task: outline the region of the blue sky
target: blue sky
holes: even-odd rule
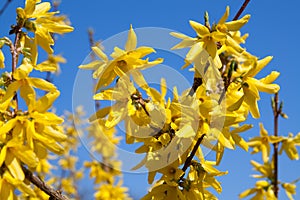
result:
[[[68,15],[76,31],[59,38],[55,50],[57,54],[62,54],[69,62],[62,66],[62,74],[56,78],[54,82],[61,91],[61,95],[57,101],[56,107],[59,112],[72,109],[72,98],[74,82],[78,71],[77,67],[81,64],[90,52],[87,33],[87,29],[91,27],[95,30],[95,40],[104,40],[124,31],[128,30],[130,23],[134,28],[157,27],[175,30],[191,36],[195,34],[187,21],[192,20],[203,22],[203,11],[208,11],[210,15],[210,21],[217,21],[223,14],[227,5],[231,6],[231,20],[243,2],[242,0],[203,0],[191,1],[167,0],[161,1],[157,0],[147,1],[130,0],[126,1],[117,0],[105,1],[94,0],[84,1],[79,1],[62,0],[59,10],[63,13]],[[260,78],[274,69],[282,73],[277,82],[281,85],[280,98],[284,100],[284,111],[289,116],[288,120],[280,119],[280,135],[286,135],[290,132],[295,134],[300,131],[299,122],[299,115],[300,111],[299,78],[300,70],[298,62],[300,42],[297,38],[299,31],[299,21],[298,10],[300,6],[300,2],[293,0],[280,1],[276,0],[266,0],[262,1],[251,1],[243,14],[252,14],[249,23],[240,31],[250,34],[245,47],[250,52],[262,58],[268,55],[274,56],[273,61],[259,74]],[[252,155],[239,149],[235,151],[226,151],[219,169],[224,171],[228,170],[229,174],[219,179],[222,183],[223,191],[218,197],[222,200],[237,199],[237,195],[254,184],[255,180],[249,176],[253,172],[249,160],[254,159],[260,161],[260,155]],[[242,135],[246,138],[258,135],[258,122],[263,122],[267,130],[272,134],[273,127],[272,112],[270,106],[270,95],[262,94],[259,104],[262,117],[258,120],[249,120],[255,127]],[[146,193],[147,184],[145,174],[135,174],[125,173],[124,177],[126,186],[130,187],[130,192],[136,199]],[[280,157],[279,174],[281,181],[291,181],[299,177],[300,161],[291,161],[284,155]],[[7,35],[9,26],[15,22],[15,8],[24,5],[23,1],[14,0],[0,18],[0,37]],[[174,61],[170,61],[170,65],[175,66],[178,71],[181,65]],[[280,199],[287,199],[283,191],[280,190]],[[298,187],[296,198],[300,198],[300,191]],[[123,47],[124,41],[118,46]],[[189,73],[183,72],[187,77]],[[0,6],[4,5],[1,0]]]

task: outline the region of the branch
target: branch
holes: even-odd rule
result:
[[[13,0],[7,0],[6,3],[5,3],[0,11],[0,17],[2,15],[8,6],[12,1]]]
[[[21,31],[23,24],[18,24],[18,25],[14,27],[11,31],[13,33],[15,33],[15,37],[14,44],[12,44],[10,45],[10,49],[12,56],[12,77],[11,81],[14,81],[14,77],[13,76],[15,71],[17,67],[19,55],[19,52],[18,47],[21,34]],[[14,109],[14,115],[16,115],[18,110],[18,97],[16,92],[13,98],[14,102],[15,100],[16,105]]]
[[[274,179],[273,183],[274,191],[275,196],[278,197],[278,143],[274,143],[273,145],[274,153]],[[274,97],[273,111],[274,119],[274,136],[278,136],[278,118],[281,112],[278,106],[279,106],[279,96],[277,92]]]
[[[182,170],[183,171],[185,172],[187,169],[189,165],[190,167],[191,162],[197,151],[203,139],[206,134],[203,134],[197,141],[191,153],[185,162],[183,167]]]
[[[96,45],[94,38],[94,30],[91,28],[89,28],[88,31],[88,36],[90,49],[92,49],[92,47]],[[100,109],[100,103],[99,101],[95,101],[95,107],[97,111]],[[92,53],[90,55],[91,61],[92,61],[96,60],[95,55],[96,54]],[[94,83],[93,83],[96,87],[97,83],[97,80],[94,79]]]
[[[243,4],[233,19],[233,20],[237,20],[245,9],[250,1],[251,0],[245,0]]]
[[[89,45],[91,49],[94,45],[95,47],[94,36],[94,30],[91,28],[88,29],[88,33]],[[91,53],[93,54],[90,54],[92,62],[93,61],[95,60],[95,54]]]
[[[194,80],[192,88],[190,90],[188,95],[191,96],[193,96],[197,89],[203,82],[202,78],[194,78]]]
[[[38,177],[34,175],[31,171],[24,167],[21,168],[23,169],[26,179],[28,180],[44,192],[50,196],[49,200],[67,200],[69,199],[60,193],[62,192],[55,190],[44,182]]]

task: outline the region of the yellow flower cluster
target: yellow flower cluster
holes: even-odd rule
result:
[[[100,120],[95,121],[87,128],[89,133],[88,137],[93,139],[91,143],[92,148],[91,150],[93,154],[97,156],[101,156],[101,161],[97,160],[93,157],[94,161],[85,161],[84,166],[90,170],[90,178],[94,179],[95,188],[94,198],[98,200],[118,200],[121,199],[128,200],[132,199],[128,196],[128,188],[122,186],[121,165],[120,161],[117,160],[116,155],[115,147],[119,142],[121,138],[115,136],[115,132],[116,132],[114,127],[110,128],[105,128],[104,121],[100,119]]]
[[[260,123],[260,136],[251,138],[248,144],[253,149],[252,153],[256,153],[261,152],[263,164],[257,162],[252,160],[251,163],[256,171],[260,173],[259,175],[253,175],[254,178],[263,179],[257,181],[254,188],[248,189],[243,192],[239,195],[240,198],[244,198],[250,195],[254,195],[253,198],[260,199],[264,198],[276,200],[277,199],[274,192],[274,181],[275,177],[274,158],[269,160],[271,149],[270,145],[273,144],[281,145],[279,152],[280,156],[284,151],[291,160],[299,160],[299,155],[296,146],[300,146],[300,132],[295,137],[290,133],[288,137],[280,136],[269,136],[267,130]],[[284,182],[280,184],[285,191],[289,199],[292,200],[294,199],[292,195],[296,194],[296,185],[295,183],[299,180],[296,180],[290,183],[286,183]]]
[[[150,87],[143,75],[143,70],[160,64],[164,61],[161,57],[152,61],[146,57],[155,52],[154,48],[146,46],[138,46],[137,37],[131,25],[128,34],[128,38],[124,48],[115,47],[109,57],[98,47],[92,47],[93,52],[99,59],[78,67],[93,70],[93,78],[98,80],[94,90],[94,100],[112,102],[109,106],[99,108],[95,114],[89,118],[91,124],[87,129],[91,144],[93,155],[101,157],[101,162],[94,159],[84,163],[84,167],[90,169],[90,178],[94,179],[95,189],[94,198],[101,200],[113,200],[130,199],[127,188],[122,186],[121,165],[117,158],[116,147],[122,138],[116,136],[116,126],[124,122],[126,133],[126,144],[140,144],[135,153],[146,155],[132,170],[144,167],[148,169],[148,184],[154,184],[142,200],[171,199],[187,200],[192,199],[218,199],[211,190],[219,193],[223,190],[217,177],[228,174],[215,169],[222,160],[225,149],[234,149],[238,146],[246,151],[252,147],[252,153],[261,153],[263,164],[251,160],[254,169],[259,173],[252,176],[259,179],[253,187],[242,192],[239,197],[243,198],[253,195],[252,199],[277,199],[277,192],[279,183],[291,200],[296,191],[296,183],[299,179],[289,183],[278,182],[275,156],[270,160],[272,144],[280,156],[283,152],[292,160],[299,160],[297,148],[300,144],[300,132],[295,136],[290,133],[287,137],[268,134],[267,130],[260,123],[260,135],[252,138],[247,143],[239,134],[252,128],[251,124],[244,124],[250,115],[254,118],[260,118],[258,103],[261,92],[277,94],[281,87],[273,82],[279,77],[279,72],[274,71],[262,78],[257,78],[258,73],[272,61],[271,55],[260,59],[243,48],[249,34],[242,35],[240,29],[249,22],[250,15],[246,15],[240,19],[229,21],[229,6],[218,23],[210,24],[208,13],[204,17],[204,24],[190,20],[190,25],[196,36],[192,37],[172,31],[171,35],[182,40],[171,49],[190,48],[185,57],[183,69],[191,65],[190,71],[194,72],[193,87],[179,94],[175,86],[172,91],[172,96],[168,96],[167,81],[162,77],[159,89]],[[60,63],[67,62],[62,56],[53,54],[54,34],[62,34],[74,31],[65,16],[57,16],[57,12],[51,12],[51,3],[38,0],[25,0],[25,8],[16,8],[17,18],[16,24],[11,27],[10,34],[14,36],[13,40],[7,37],[0,38],[0,68],[6,70],[0,77],[0,199],[53,199],[42,188],[32,187],[30,177],[33,173],[44,179],[50,175],[50,180],[42,182],[55,186],[70,198],[79,199],[77,181],[83,177],[83,169],[77,169],[78,159],[77,154],[78,142],[77,135],[82,133],[74,126],[82,123],[83,110],[79,106],[75,115],[67,114],[67,122],[63,125],[64,119],[50,110],[60,93],[56,86],[47,80],[31,76],[35,71],[51,73],[60,71]],[[57,160],[62,173],[59,175],[51,173],[55,167],[50,164],[49,151],[61,156]],[[2,50],[6,45],[11,53],[11,71],[7,67],[7,59]],[[38,50],[39,46],[48,54],[48,58],[41,63],[38,59]],[[282,104],[277,109],[277,102],[273,109],[275,116],[287,117],[282,111]],[[206,160],[205,155],[206,150],[212,151],[216,157],[212,160]]]
[[[254,152],[262,151],[264,160],[268,159],[269,149],[269,143],[276,143],[283,140],[282,138],[270,136],[262,129],[261,133],[262,137],[254,138],[248,143],[238,134],[252,128],[252,125],[242,124],[248,118],[249,112],[255,118],[259,118],[260,114],[257,102],[260,98],[259,92],[277,93],[281,87],[273,83],[280,74],[274,71],[264,78],[257,79],[256,75],[273,59],[269,56],[260,59],[246,51],[241,45],[248,38],[247,34],[242,36],[239,30],[249,21],[251,15],[246,15],[240,19],[228,22],[229,6],[217,24],[210,25],[207,13],[205,17],[205,25],[190,20],[190,25],[196,31],[197,37],[190,37],[180,33],[170,33],[177,38],[183,40],[172,49],[191,48],[186,56],[184,68],[192,64],[194,73],[194,84],[192,89],[185,91],[179,95],[175,86],[173,90],[173,98],[166,98],[167,90],[166,81],[162,78],[160,90],[149,87],[140,70],[162,63],[162,58],[151,62],[147,59],[143,60],[145,56],[155,51],[150,47],[137,47],[137,38],[131,25],[124,51],[116,47],[111,55],[112,61],[100,48],[94,47],[93,51],[100,59],[87,64],[78,68],[95,70],[93,76],[98,82],[95,89],[98,93],[93,96],[95,100],[113,101],[111,106],[100,108],[89,120],[101,122],[102,126],[106,128],[106,132],[124,120],[126,131],[126,140],[127,144],[136,143],[142,143],[135,153],[145,153],[145,158],[132,169],[134,170],[144,166],[149,170],[148,182],[152,184],[157,173],[161,173],[161,178],[157,181],[149,192],[143,199],[217,199],[207,188],[211,188],[221,193],[222,188],[216,177],[228,173],[219,171],[213,167],[218,165],[221,161],[225,148],[234,149],[237,145],[247,151],[249,146],[254,148]],[[294,142],[287,138],[283,149],[291,156],[295,158]],[[203,148],[209,149],[215,152],[216,156],[215,161],[204,160]],[[265,183],[261,182],[257,187],[265,191]],[[271,195],[271,191],[266,191],[266,195]],[[111,83],[116,79],[115,85]],[[147,98],[142,96],[147,94]]]
[[[64,59],[52,55],[53,51],[50,46],[54,44],[51,34],[56,33],[64,34],[74,29],[60,20],[55,20],[55,12],[49,12],[51,7],[49,2],[42,3],[38,0],[27,0],[25,4],[25,8],[17,8],[17,24],[11,29],[10,33],[15,35],[14,43],[7,37],[1,38],[0,49],[5,45],[9,46],[12,56],[12,71],[3,73],[1,78],[0,113],[0,188],[0,199],[16,199],[15,189],[17,189],[29,197],[36,197],[37,193],[33,191],[25,175],[24,170],[41,173],[48,173],[50,168],[47,158],[48,149],[56,154],[62,154],[65,150],[59,143],[66,141],[66,136],[61,125],[64,120],[49,110],[60,93],[55,85],[40,78],[31,77],[30,74],[33,70],[46,71],[56,71],[58,62],[64,62]],[[37,65],[37,45],[39,45],[49,53],[49,60]],[[5,70],[9,70],[4,64],[4,56],[2,52],[0,54],[0,67],[6,67]],[[34,33],[33,38],[29,37],[25,29]],[[44,91],[44,95],[40,96],[40,91]],[[20,109],[20,104],[25,105],[24,108]]]
[[[122,84],[123,80],[120,80],[120,86],[119,90],[108,89],[102,93],[97,94],[97,99],[112,99],[112,96],[117,96],[117,98],[121,100],[112,107],[106,107],[99,110],[94,115],[90,117],[91,124],[87,127],[88,136],[91,140],[90,147],[91,145],[92,161],[85,161],[84,166],[90,170],[90,178],[94,179],[95,191],[94,198],[98,200],[129,200],[131,199],[128,194],[128,188],[122,186],[121,166],[121,162],[117,160],[116,145],[118,145],[122,137],[116,137],[116,130],[114,126],[122,120],[122,116],[118,116],[118,120],[114,118],[114,110],[118,112],[122,107],[126,105],[126,96],[122,95],[133,88],[126,88],[127,84]],[[92,47],[93,52],[102,60],[94,60],[90,63],[85,65],[81,65],[80,68],[94,70],[93,78],[100,77],[95,89],[96,90],[111,84],[114,79],[118,76],[118,73],[125,73],[122,71],[116,69],[121,68],[125,71],[133,70],[132,65],[132,62],[140,68],[145,67],[159,61],[153,61],[151,64],[141,58],[153,51],[151,49],[141,48],[134,50],[136,43],[126,42],[125,51],[116,47],[112,56],[115,60],[110,60],[98,46]],[[109,113],[111,113],[108,120],[101,119]],[[136,37],[132,29],[129,34],[134,38]]]
[[[65,116],[65,121],[63,125],[67,138],[60,144],[63,146],[64,150],[63,154],[54,159],[59,164],[59,168],[53,169],[50,173],[46,174],[51,178],[47,182],[47,184],[51,185],[56,188],[64,192],[66,196],[71,199],[78,199],[80,196],[78,189],[79,189],[79,182],[84,176],[83,168],[78,166],[79,160],[78,151],[80,140],[77,138],[82,135],[82,127],[85,122],[83,119],[84,114],[83,108],[80,106],[75,109],[74,115],[73,113],[66,112],[64,116]]]

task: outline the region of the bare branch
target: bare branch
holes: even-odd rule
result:
[[[13,1],[11,0],[7,0],[3,6],[0,11],[0,17],[2,15],[7,8],[10,3]]]
[[[251,0],[245,0],[243,4],[233,19],[233,20],[237,20],[245,9],[250,1]]]
[[[187,170],[188,166],[190,166],[191,163],[193,158],[195,155],[203,139],[206,134],[203,134],[197,141],[190,155],[189,156],[186,160],[182,169],[182,171],[186,172],[185,171]]]
[[[278,143],[274,143],[273,145],[274,151],[274,179],[273,183],[274,191],[275,196],[278,197]],[[274,119],[274,136],[278,136],[278,119],[280,114],[279,105],[279,97],[278,93],[276,93],[274,99],[273,111]]]
[[[28,180],[32,183],[37,187],[43,191],[51,197],[48,199],[55,200],[67,200],[69,199],[60,193],[62,192],[54,190],[53,188],[48,185],[38,177],[34,175],[31,171],[24,167],[22,167],[26,178]]]

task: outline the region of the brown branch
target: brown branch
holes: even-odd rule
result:
[[[239,9],[237,13],[233,19],[234,20],[238,20],[238,19],[247,6],[250,1],[251,0],[245,0],[243,4],[240,9]]]
[[[26,178],[28,180],[44,192],[49,195],[51,200],[67,200],[69,199],[60,193],[62,192],[54,190],[51,186],[48,185],[38,177],[34,175],[31,171],[24,167],[22,167]]]
[[[2,15],[8,6],[12,1],[13,0],[7,0],[6,3],[5,3],[0,11],[0,17]]]
[[[91,28],[89,28],[88,31],[89,45],[92,50],[92,47],[95,46],[94,35],[94,30]],[[100,103],[99,101],[95,101],[95,106],[96,110],[99,110],[100,108]],[[92,53],[90,55],[91,61],[92,61],[96,60],[95,55],[96,54]],[[97,83],[97,81],[95,78],[94,80],[94,85],[98,84]]]
[[[243,4],[240,8],[237,13],[233,19],[233,21],[238,20],[238,19],[247,6],[250,1],[251,0],[245,0]],[[219,99],[218,103],[221,104],[221,103],[224,98],[226,94],[226,92],[231,82],[230,77],[226,82],[225,80],[225,85],[224,83],[225,87],[224,90],[223,90]],[[224,63],[222,59],[221,58],[222,63]],[[226,64],[223,64],[223,66],[226,66]]]
[[[194,78],[193,85],[191,89],[190,90],[188,95],[191,96],[193,96],[197,89],[203,82],[202,78]]]
[[[12,81],[14,81],[15,80],[13,76],[15,71],[16,71],[17,65],[18,64],[19,52],[18,47],[21,34],[22,25],[19,25],[19,24],[13,28],[13,32],[15,33],[15,37],[14,44],[13,43],[10,47],[10,49],[12,56]],[[13,98],[13,99],[15,102],[14,115],[16,115],[18,110],[18,97],[16,92]]]
[[[78,182],[76,180],[76,174],[75,169],[71,169],[70,172],[70,176],[72,177],[74,185],[75,190],[76,190],[74,195],[74,199],[79,200],[80,200],[80,198],[79,191],[77,186]]]
[[[93,46],[95,46],[94,35],[94,30],[91,28],[89,28],[88,31],[89,45],[91,49]],[[90,55],[92,61],[96,60],[95,59],[95,55],[93,54]]]
[[[62,181],[65,177],[65,174],[66,172],[63,168],[61,171],[61,174],[59,178],[59,184],[57,188],[58,191],[62,190]]]
[[[203,140],[203,139],[206,134],[203,134],[197,141],[191,153],[187,159],[186,160],[182,169],[183,172],[184,170],[184,173],[191,164],[192,160],[196,153],[200,145]]]
[[[278,143],[274,143],[273,145],[274,153],[274,178],[273,182],[274,192],[275,196],[278,197]],[[274,97],[273,111],[274,119],[274,136],[278,136],[278,119],[281,111],[280,110],[278,106],[279,106],[279,96],[277,92]]]

